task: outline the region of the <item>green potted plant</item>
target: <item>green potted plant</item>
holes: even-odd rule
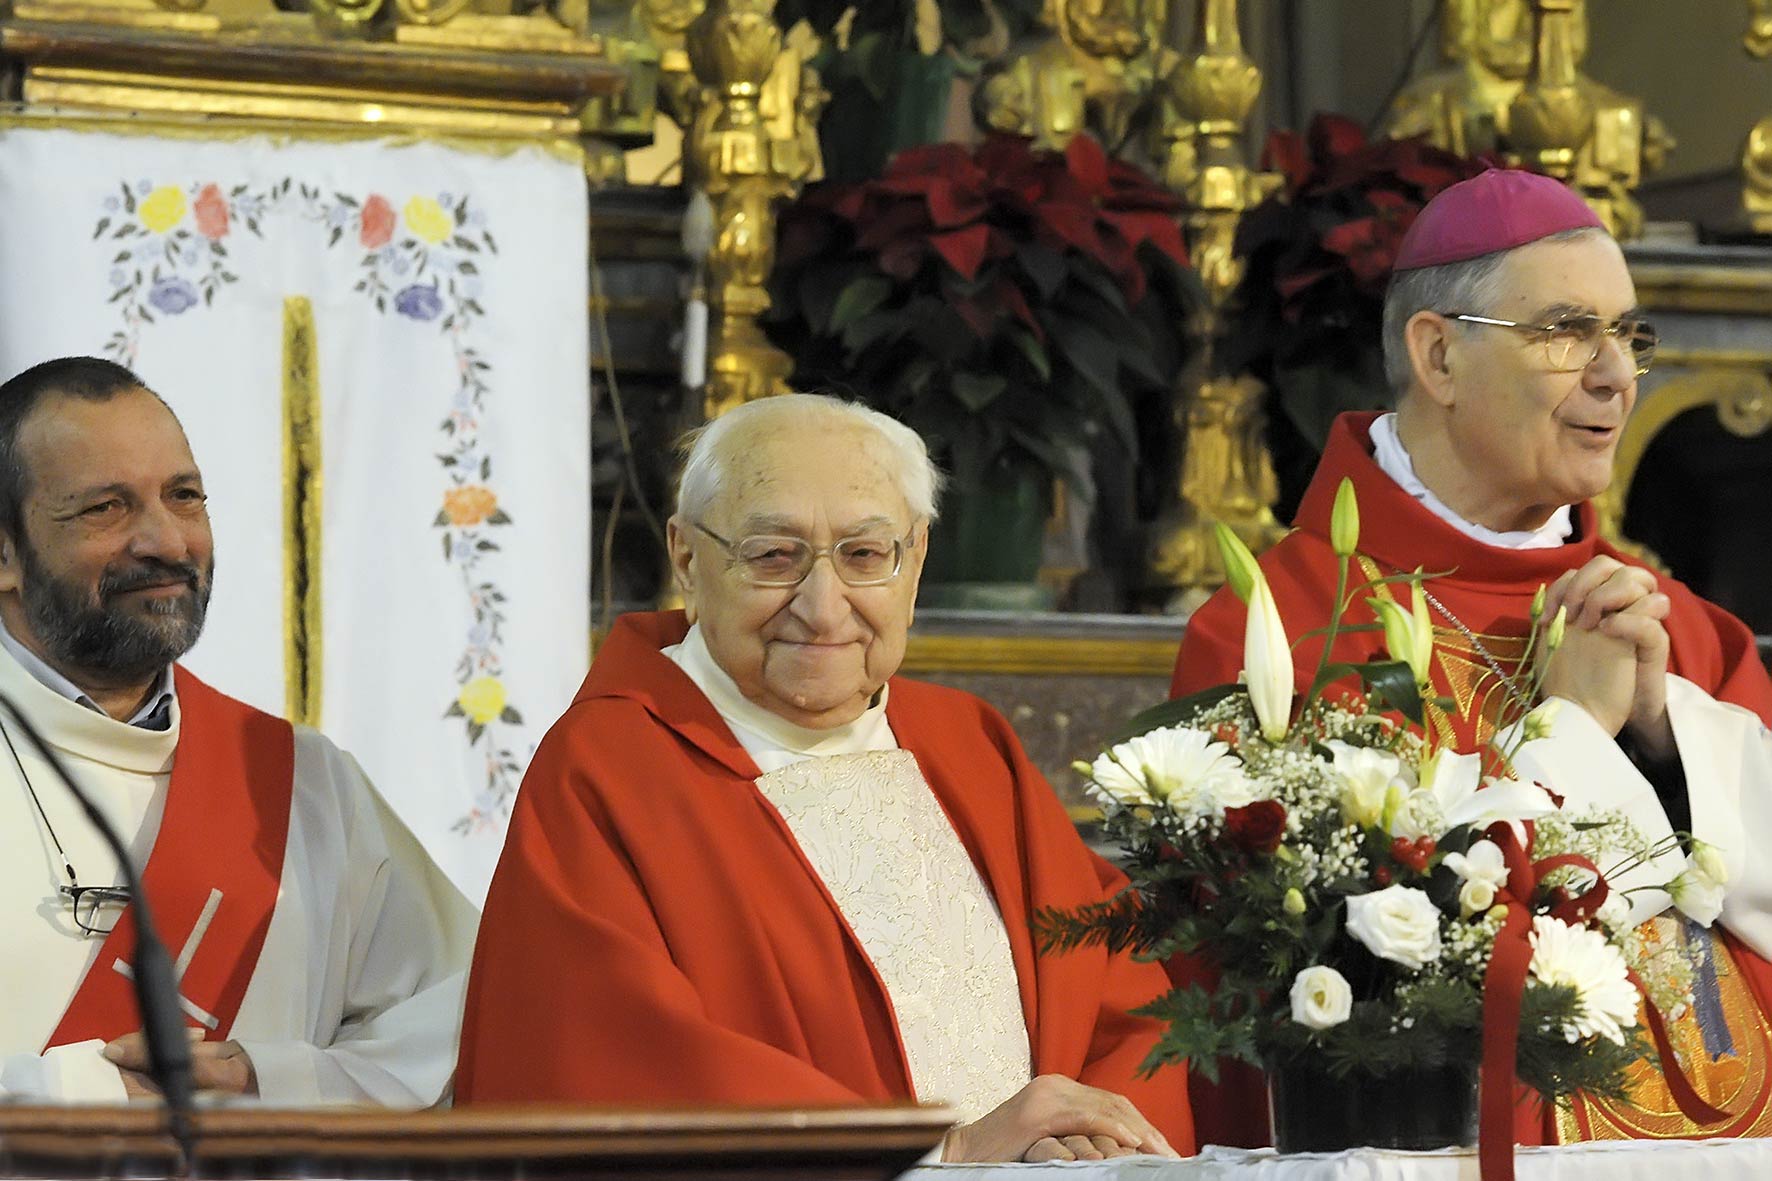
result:
[[[796,361],[795,384],[855,397],[909,424],[926,438],[954,483],[932,551],[928,582],[1031,583],[1039,569],[1042,531],[1058,478],[1091,498],[1091,456],[1129,470],[1140,458],[1141,419],[1149,436],[1169,421],[1169,397],[1192,346],[1186,327],[1201,298],[1180,233],[1177,199],[1134,166],[1109,158],[1095,140],[1081,134],[1062,152],[1039,150],[1021,137],[993,136],[974,148],[942,143],[901,152],[877,180],[814,186],[783,213],[768,329]]]

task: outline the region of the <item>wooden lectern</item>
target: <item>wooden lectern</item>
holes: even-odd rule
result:
[[[222,1179],[339,1178],[495,1181],[512,1178],[747,1179],[793,1178],[808,1181],[884,1181],[906,1170],[935,1145],[954,1120],[946,1108],[902,1105],[813,1109],[615,1110],[560,1106],[488,1107],[406,1113],[364,1109],[292,1110],[241,1108],[208,1110],[197,1114],[196,1177]],[[0,1107],[0,1177],[161,1177],[170,1175],[178,1158],[158,1107],[134,1108]]]

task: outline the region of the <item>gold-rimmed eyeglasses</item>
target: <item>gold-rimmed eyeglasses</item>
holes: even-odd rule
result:
[[[803,538],[769,535],[753,535],[731,542],[694,520],[691,525],[724,548],[747,579],[753,586],[779,588],[798,586],[809,575],[818,557],[828,556],[839,579],[851,587],[884,585],[896,578],[902,567],[904,552],[915,537],[915,527],[904,537],[849,536],[824,547],[815,547]]]
[[[1608,320],[1595,315],[1568,315],[1547,325],[1536,325],[1465,313],[1440,313],[1450,319],[1468,323],[1512,329],[1542,341],[1549,367],[1556,372],[1578,372],[1592,365],[1608,336],[1616,341],[1632,361],[1638,377],[1649,371],[1659,340],[1658,333],[1648,321],[1635,316]]]

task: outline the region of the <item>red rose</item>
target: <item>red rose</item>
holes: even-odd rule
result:
[[[1253,853],[1272,854],[1281,844],[1285,829],[1286,809],[1275,800],[1260,800],[1244,806],[1225,809],[1226,830],[1234,843],[1245,850]]]
[[[193,203],[194,222],[199,233],[212,240],[219,240],[227,235],[229,227],[229,212],[226,199],[216,184],[210,183],[203,187]]]
[[[396,222],[396,214],[389,202],[381,194],[371,194],[362,207],[360,222],[360,243],[366,249],[378,249],[390,241]]]

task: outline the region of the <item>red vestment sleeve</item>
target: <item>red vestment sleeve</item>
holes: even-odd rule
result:
[[[630,724],[579,728],[557,727],[537,751],[514,809],[510,833],[484,909],[467,1002],[455,1091],[460,1102],[572,1100],[619,1103],[792,1105],[859,1102],[864,1097],[790,1052],[711,1019],[699,992],[676,964],[631,862],[588,782],[609,759],[598,738],[643,735],[657,726],[631,703],[611,703]],[[644,766],[648,751],[644,743],[623,746],[620,755]],[[685,848],[684,889],[693,889],[696,850]]]

